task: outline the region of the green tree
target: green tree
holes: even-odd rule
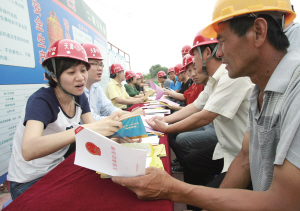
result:
[[[152,65],[149,70],[150,74],[151,73],[156,69],[161,67],[161,65],[159,64],[155,64],[157,65]]]
[[[151,74],[151,78],[153,78],[157,77],[157,75],[159,71],[164,71],[167,75],[168,69],[169,68],[163,67],[157,67],[157,68],[153,70],[150,74]]]

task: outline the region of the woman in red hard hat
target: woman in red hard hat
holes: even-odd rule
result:
[[[126,83],[128,83],[124,85],[127,93],[128,93],[130,97],[140,98],[145,96],[143,95],[145,94],[140,94],[140,92],[136,89],[135,84],[137,80],[137,73],[136,75],[133,71],[129,70],[127,71],[126,71],[125,75]]]
[[[117,112],[112,116],[102,120],[95,122],[90,110],[87,98],[83,93],[87,80],[89,67],[90,68],[84,48],[76,42],[68,39],[64,39],[55,42],[49,47],[44,61],[42,64],[46,71],[45,76],[47,77],[49,88],[42,87],[30,96],[23,111],[20,122],[16,131],[13,142],[12,153],[10,160],[7,179],[10,181],[10,188],[12,199],[16,198],[25,191],[42,177],[64,160],[64,156],[69,149],[69,147],[75,140],[75,133],[72,124],[75,122],[79,123],[81,118],[85,127],[90,129],[105,136],[112,134],[122,127],[121,123],[113,119],[121,115]]]

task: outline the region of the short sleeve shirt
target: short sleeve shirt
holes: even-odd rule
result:
[[[187,90],[188,90],[188,89],[193,83],[192,79],[189,78],[186,83],[182,82],[181,85],[181,89],[180,93],[184,94],[183,93]]]
[[[106,96],[103,90],[99,85],[97,82],[93,84],[92,84],[89,91],[85,86],[84,92],[88,99],[91,111],[95,121],[97,121],[101,119],[111,115],[114,112],[120,110],[119,108],[115,107],[112,103]]]
[[[7,179],[14,182],[23,183],[28,182],[43,176],[56,167],[59,163],[63,161],[65,153],[68,151],[69,145],[53,153],[46,156],[29,161],[25,161],[22,155],[22,141],[26,123],[29,120],[34,120],[42,122],[44,126],[43,136],[62,132],[72,128],[73,122],[79,123],[82,114],[90,112],[88,101],[85,94],[75,97],[75,101],[82,107],[76,106],[75,115],[71,117],[64,113],[57,99],[53,87],[41,88],[30,96],[24,109],[13,140],[13,148],[10,160]]]
[[[164,82],[163,87],[164,88],[169,88],[172,82],[168,77]]]
[[[175,91],[176,90],[182,91],[181,90],[181,82],[178,81],[177,76],[174,83],[174,81],[172,81],[169,88]]]
[[[268,82],[264,92],[263,105],[260,112],[257,103],[257,101],[260,90],[256,85],[250,98],[249,121],[247,127],[249,134],[249,148],[250,170],[253,188],[256,191],[264,191],[268,190],[272,182],[273,178],[274,165],[282,165],[285,159],[286,159],[299,169],[300,167],[300,114],[299,110],[300,104],[300,52],[292,50],[285,55],[276,68]]]
[[[204,89],[204,85],[202,84],[196,85],[198,84],[193,84],[189,87],[190,88],[183,93],[185,94],[183,94],[186,100],[186,103],[187,105],[192,103],[197,99],[199,95]]]
[[[225,69],[225,65],[222,64],[211,78],[209,77],[208,83],[193,104],[200,110],[204,109],[215,113],[220,114],[213,120],[218,140],[218,143],[214,151],[213,160],[224,158],[224,163],[223,172],[227,171],[231,163],[239,152],[241,148],[243,138],[246,131],[246,127],[249,105],[249,101],[248,99],[252,91],[254,85],[253,84],[248,77],[245,77],[234,79],[229,78],[227,70]]]
[[[113,79],[108,83],[108,85],[106,89],[106,93],[105,93],[108,99],[110,99],[115,107],[122,109],[126,109],[127,107],[127,105],[120,104],[115,102],[115,98],[118,97],[120,97],[126,99],[130,98],[130,97],[126,91],[124,86],[123,86]]]

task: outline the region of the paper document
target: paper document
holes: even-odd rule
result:
[[[121,145],[131,148],[135,149],[139,149],[146,150],[147,152],[147,156],[150,157],[154,154],[154,149],[151,144],[147,143],[122,143]]]
[[[158,145],[159,143],[159,137],[155,135],[153,136],[149,136],[146,138],[142,138],[142,142],[140,143],[149,143],[153,145]]]
[[[132,177],[146,174],[145,173],[145,167],[146,163],[147,151],[139,149],[134,149],[123,146],[97,133],[75,123],[72,124],[75,130],[76,147],[76,151],[75,160],[74,164],[106,174],[113,176]]]
[[[149,97],[155,93],[156,93],[156,90],[151,89],[147,91],[144,97],[144,101]]]
[[[166,106],[164,105],[160,105],[162,104],[158,105],[151,105],[140,107],[144,109],[149,108],[147,109],[156,108],[161,108],[159,107],[163,108]]]
[[[158,101],[164,105],[168,105],[166,106],[171,105],[176,106],[180,106],[180,104],[179,104],[167,99],[161,99]]]
[[[145,114],[158,113],[170,114],[170,109],[145,109],[144,112],[145,110]]]

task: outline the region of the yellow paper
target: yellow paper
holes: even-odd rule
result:
[[[160,157],[166,157],[166,152],[165,145],[163,144],[158,144],[160,145],[153,146],[154,150],[154,154]]]
[[[144,101],[150,96],[155,93],[156,93],[156,90],[153,90],[151,89],[147,91],[144,97]]]

